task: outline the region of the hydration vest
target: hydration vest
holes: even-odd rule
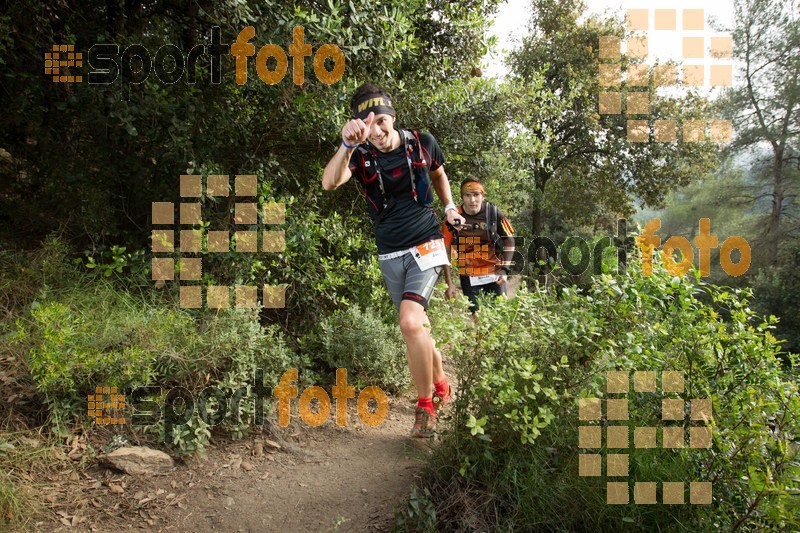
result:
[[[378,162],[378,153],[376,148],[369,143],[358,145],[357,152],[361,159],[361,168],[363,172],[364,194],[372,220],[377,224],[387,212],[387,208],[399,198],[406,197],[410,193],[390,194],[385,191],[384,182]],[[418,132],[410,130],[398,130],[402,141],[411,178],[411,196],[422,205],[429,206],[433,203],[433,194],[429,172],[429,164],[424,155]]]
[[[499,210],[493,203],[483,200],[486,207],[486,222],[483,223],[483,227],[471,228],[465,226],[460,229],[448,224],[449,228],[458,239],[460,233],[465,232],[469,233],[477,231],[485,232],[489,243],[493,245],[496,257],[502,257],[505,247],[505,243],[500,235],[498,231],[499,221],[500,215]],[[459,214],[464,214],[463,205],[459,205],[457,209]],[[463,236],[474,236],[472,234]]]

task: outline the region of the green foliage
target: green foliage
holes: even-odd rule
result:
[[[256,174],[277,183],[276,195],[302,197],[302,209],[293,215],[302,218],[314,211],[314,197],[321,193],[318,173],[335,150],[340,129],[349,114],[348,101],[355,87],[366,81],[386,84],[409,109],[420,105],[415,97],[467,76],[486,51],[485,29],[497,0],[472,0],[458,3],[422,0],[400,3],[388,1],[318,2],[202,0],[186,6],[174,4],[119,4],[90,0],[75,6],[63,1],[11,3],[0,8],[0,49],[15,52],[3,55],[2,81],[13,116],[0,125],[0,211],[15,221],[15,238],[40,238],[62,224],[70,236],[91,247],[123,243],[130,249],[145,245],[151,201],[178,201],[177,176],[211,170],[224,174]],[[246,25],[255,27],[255,49],[272,42],[287,50],[295,26],[305,27],[305,40],[316,51],[323,42],[336,45],[345,53],[346,72],[339,82],[327,86],[316,78],[310,57],[304,61],[304,84],[295,86],[290,72],[280,84],[267,85],[256,75],[254,57],[248,60],[248,82],[241,86],[234,82],[234,59],[228,54],[221,59],[221,83],[212,83],[208,55],[197,60],[196,84],[187,84],[186,76],[172,84],[159,81],[153,71],[142,84],[124,84],[118,79],[110,85],[43,83],[42,52],[56,43],[70,43],[85,54],[93,44],[143,45],[152,56],[166,42],[187,51],[198,45],[210,45],[211,27],[221,28],[221,43],[231,44]],[[61,125],[58,133],[50,127],[54,119]]]
[[[733,3],[735,26],[727,29],[734,38],[733,57],[742,64],[742,82],[727,90],[720,106],[723,115],[732,120],[736,135],[729,151],[732,159],[737,160],[742,153],[754,156],[744,164],[750,167],[753,180],[761,183],[756,198],[750,195],[752,208],[763,213],[763,236],[764,262],[771,266],[777,266],[781,246],[788,237],[797,237],[797,206],[796,197],[800,183],[800,173],[796,161],[800,139],[800,132],[797,128],[797,103],[800,96],[800,20],[796,3],[776,0],[738,0]],[[759,205],[759,199],[765,197],[772,201],[766,205]]]
[[[762,315],[774,315],[780,317],[780,321],[776,329],[776,336],[786,342],[785,349],[795,353],[800,352],[800,274],[796,268],[800,261],[800,242],[796,241],[787,244],[779,257],[779,264],[774,267],[766,267],[758,271],[751,282],[755,296],[754,301],[754,306]]]
[[[255,411],[255,402],[252,390],[256,370],[261,369],[264,373],[265,386],[275,386],[285,371],[302,365],[298,358],[288,347],[283,335],[277,326],[261,327],[255,315],[244,313],[231,312],[220,316],[208,325],[203,332],[205,342],[201,351],[214,355],[206,364],[212,373],[214,386],[220,389],[226,398],[232,398],[237,394],[242,398],[238,405],[238,418],[229,417],[223,424],[233,437],[242,438],[254,419]]]
[[[532,3],[533,14],[529,34],[523,39],[522,46],[510,54],[509,63],[513,73],[512,84],[524,91],[526,87],[538,88],[534,106],[529,96],[520,100],[527,105],[511,117],[515,124],[507,143],[516,174],[505,186],[526,198],[524,213],[526,220],[530,215],[530,224],[517,223],[519,229],[528,226],[532,234],[539,235],[548,220],[552,226],[595,225],[599,219],[632,213],[634,197],[649,205],[658,205],[669,190],[688,183],[705,173],[713,164],[716,148],[710,143],[628,142],[625,115],[599,115],[597,107],[600,93],[606,91],[599,83],[599,41],[602,36],[624,37],[621,21],[586,15],[586,4],[578,0],[537,0]],[[678,99],[657,96],[655,85],[648,88],[650,102],[649,119],[686,119],[703,117],[708,103],[697,96]],[[625,56],[618,60],[623,71],[634,61]]]
[[[356,305],[368,306],[382,318],[393,316],[394,308],[384,286],[373,237],[369,231],[371,224],[365,220],[364,212],[358,216],[333,212],[323,215],[311,211],[303,217],[287,218],[287,251],[279,258],[271,258],[266,261],[265,283],[287,283],[287,307],[283,312],[292,318],[287,328],[300,337],[313,329],[320,319],[333,311],[346,309]],[[334,193],[334,201],[341,201],[342,195],[347,195],[351,201],[364,202],[350,190]],[[358,203],[356,211],[360,211],[364,207]]]
[[[332,369],[347,368],[349,378],[355,380],[359,389],[374,384],[388,392],[396,392],[407,386],[410,379],[405,354],[405,347],[398,326],[385,324],[376,313],[368,308],[364,312],[354,305],[345,311],[336,313],[326,317],[321,321],[319,335],[321,343],[320,358]]]
[[[57,251],[63,249],[57,241],[51,241],[50,252],[38,254],[45,260],[35,266],[46,273],[27,311],[16,309],[16,322],[5,326],[4,344],[13,356],[24,361],[56,432],[72,425],[75,420],[85,419],[86,397],[98,386],[114,386],[124,391],[146,386],[161,387],[162,394],[154,399],[161,400],[172,387],[183,386],[196,396],[204,387],[215,386],[228,398],[238,391],[246,397],[239,403],[239,418],[224,419],[222,426],[232,435],[241,437],[253,423],[254,401],[250,394],[256,369],[263,369],[265,386],[272,386],[287,369],[303,365],[289,348],[278,326],[263,327],[259,323],[257,311],[231,310],[195,318],[178,309],[174,301],[166,303],[148,296],[134,296],[104,276],[74,277],[74,265]],[[210,427],[196,413],[165,436],[163,420],[148,429],[181,452],[202,451],[210,435]]]
[[[147,363],[151,355],[139,345],[118,345],[122,339],[117,335],[110,339],[98,339],[97,323],[87,322],[82,316],[74,316],[68,307],[58,302],[41,306],[37,304],[31,312],[33,321],[31,328],[40,339],[30,351],[30,368],[40,390],[49,396],[55,397],[76,393],[76,387],[86,389],[90,377],[110,386],[123,387],[148,383],[151,377]],[[117,331],[130,335],[127,325]],[[19,329],[18,336],[25,336],[25,329]],[[150,326],[158,323],[158,316],[155,322],[145,325]]]
[[[635,528],[704,530],[711,524],[722,529],[790,529],[798,527],[798,449],[800,406],[796,377],[782,367],[778,343],[770,332],[775,323],[759,319],[748,306],[749,293],[705,284],[697,272],[681,279],[667,274],[656,258],[653,276],[642,276],[639,263],[631,261],[626,276],[598,275],[588,295],[565,287],[559,297],[543,291],[518,291],[515,301],[486,302],[473,331],[460,326],[458,316],[434,315],[435,336],[445,339],[458,366],[461,390],[455,401],[450,428],[432,460],[427,486],[434,498],[438,523],[459,529],[504,530],[541,529],[562,531]],[[630,479],[641,481],[713,481],[714,506],[610,506],[605,503],[605,477],[578,477],[578,398],[605,396],[605,372],[611,370],[684,371],[686,398],[711,398],[713,403],[713,443],[711,449],[630,449]],[[659,426],[662,394],[630,392],[629,427]]]
[[[9,528],[23,525],[27,521],[30,510],[27,504],[26,499],[19,487],[18,488],[3,472],[0,476],[0,526]]]
[[[785,350],[797,353],[800,349],[800,329],[797,292],[800,285],[796,270],[800,245],[797,237],[786,236],[781,244],[777,264],[769,264],[768,248],[771,244],[771,238],[765,231],[768,225],[770,202],[769,183],[764,183],[762,176],[743,167],[730,158],[722,168],[694,184],[670,194],[664,210],[639,212],[635,217],[641,224],[656,217],[663,223],[659,233],[663,242],[672,235],[681,235],[693,242],[699,231],[699,219],[710,218],[711,234],[719,239],[719,245],[710,251],[711,271],[707,281],[753,287],[753,306],[761,316],[774,315],[780,319],[775,331],[777,337],[787,342]],[[719,256],[722,243],[731,236],[741,236],[747,241],[751,251],[751,264],[745,275],[732,280],[720,266]],[[795,205],[787,205],[784,214],[790,219]]]
[[[86,269],[95,270],[105,277],[123,274],[127,269],[127,273],[141,276],[145,271],[145,265],[146,261],[144,249],[139,249],[131,252],[127,252],[127,248],[123,246],[112,245],[109,249],[103,250],[94,255],[86,251],[87,260],[84,262],[77,258],[75,263],[81,263]]]
[[[198,416],[192,416],[187,422],[173,426],[170,434],[164,437],[165,443],[173,447],[177,453],[185,455],[198,454],[204,454],[211,437],[210,425],[204,420]],[[155,424],[152,428],[155,430],[161,430],[161,424]]]
[[[402,512],[396,513],[394,527],[394,531],[410,531],[431,533],[437,531],[436,513],[436,509],[431,497],[430,491],[426,488],[419,490],[416,485],[412,485],[406,509]]]

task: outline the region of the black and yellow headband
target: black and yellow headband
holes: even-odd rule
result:
[[[376,115],[381,114],[386,114],[395,116],[395,111],[388,97],[380,94],[367,94],[353,107],[353,117],[364,120],[368,116],[370,112],[374,112]]]

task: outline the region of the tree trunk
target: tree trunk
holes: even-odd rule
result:
[[[124,27],[124,12],[122,2],[121,0],[106,0],[106,30],[111,37],[118,37],[122,35]]]
[[[545,187],[551,176],[547,173],[535,174],[535,187],[538,192],[538,199],[532,207],[532,234],[534,238],[541,236],[543,225],[543,208]],[[544,261],[544,267],[536,266],[534,271],[538,273],[537,278],[540,285],[546,288],[552,285],[551,262],[547,252],[543,247],[536,251],[535,258],[537,262],[540,260]]]
[[[545,187],[551,176],[548,174],[543,172],[541,173],[535,173],[534,178],[535,188],[538,193],[539,198],[532,207],[532,235],[535,237],[540,235],[543,227],[543,208]]]
[[[777,265],[779,248],[781,239],[781,234],[780,220],[784,196],[783,183],[782,184],[784,160],[782,153],[776,153],[773,169],[773,180],[772,205],[766,237],[767,260],[771,266]]]
[[[536,236],[540,235],[542,228],[542,215],[543,217],[541,202],[533,207],[532,220],[532,235]]]

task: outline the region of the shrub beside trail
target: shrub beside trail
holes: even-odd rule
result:
[[[448,341],[459,372],[460,386],[447,428],[432,458],[426,485],[415,489],[407,509],[396,519],[400,529],[429,530],[436,528],[503,531],[688,530],[731,530],[796,529],[800,524],[800,468],[798,461],[800,401],[797,379],[797,356],[783,353],[773,334],[774,318],[761,319],[748,307],[749,292],[704,284],[697,271],[679,279],[656,267],[652,276],[642,277],[640,264],[632,263],[624,276],[597,275],[589,292],[563,289],[558,296],[542,291],[518,291],[515,300],[486,303],[474,328],[463,328],[462,321],[441,308],[433,311],[435,335]],[[578,449],[579,398],[606,397],[606,371],[630,371],[629,420],[610,425],[629,425],[629,450],[608,449],[604,430],[601,450]],[[606,453],[629,453],[628,481],[685,481],[685,505],[662,505],[662,485],[658,482],[657,505],[607,505],[606,482],[626,479],[606,477]],[[711,449],[689,448],[690,426],[704,425],[689,417],[691,398],[712,398],[713,410]],[[579,477],[577,465],[582,451],[603,455],[602,477]],[[662,396],[685,399],[685,421],[661,422]],[[712,481],[713,505],[689,505],[689,481]],[[659,427],[656,449],[633,449],[633,427]],[[662,449],[662,427],[682,425],[686,435],[683,449]],[[657,393],[633,391],[633,371],[653,371],[658,379]],[[684,393],[662,394],[661,371],[681,371],[684,377]]]

